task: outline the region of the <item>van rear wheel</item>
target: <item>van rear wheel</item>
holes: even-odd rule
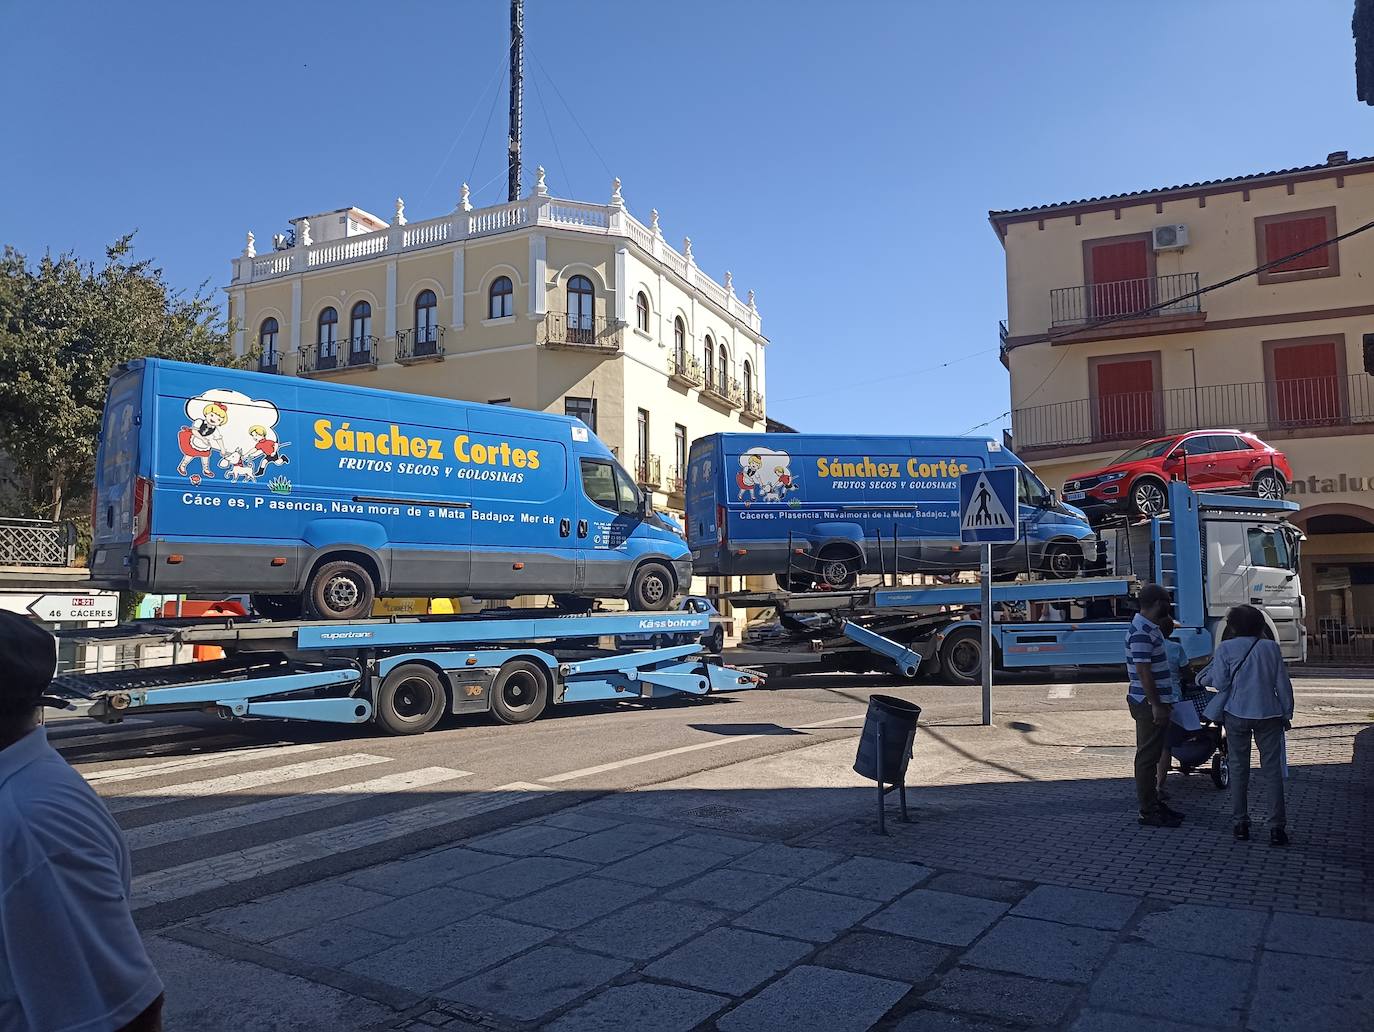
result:
[[[663,566],[657,563],[647,563],[637,568],[632,579],[628,600],[633,610],[660,611],[669,608],[672,602],[675,589],[671,573]]]
[[[312,576],[306,592],[310,614],[317,618],[327,620],[346,620],[370,616],[375,595],[375,588],[370,574],[357,563],[347,560],[336,560],[322,564]]]
[[[857,581],[860,563],[859,557],[851,551],[832,547],[821,552],[819,571],[820,580],[838,590],[846,590],[854,587]]]

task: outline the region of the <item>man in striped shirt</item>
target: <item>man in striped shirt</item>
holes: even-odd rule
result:
[[[1159,623],[1169,614],[1171,603],[1167,590],[1158,584],[1149,584],[1142,589],[1138,598],[1139,611],[1131,621],[1125,642],[1126,661],[1129,677],[1128,704],[1135,723],[1137,747],[1134,768],[1140,824],[1153,827],[1178,827],[1184,815],[1165,806],[1158,796],[1157,771],[1170,721],[1171,705],[1180,699],[1180,686],[1174,684]]]

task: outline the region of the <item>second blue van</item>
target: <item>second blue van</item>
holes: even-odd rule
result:
[[[993,546],[994,572],[1005,576],[1029,570],[1063,578],[1076,575],[1097,558],[1097,540],[1083,512],[1061,502],[1018,457],[992,439],[877,436],[833,436],[779,433],[775,434],[718,434],[696,440],[690,449],[686,498],[687,536],[697,574],[726,576],[777,575],[782,586],[792,591],[819,582],[838,588],[852,587],[860,573],[899,569],[903,572],[951,573],[978,568],[979,549],[959,545],[958,475],[992,466],[1017,468],[1023,539],[1013,545]]]
[[[112,372],[98,453],[93,509],[92,580],[106,587],[163,593],[251,593],[256,610],[274,618],[351,619],[370,615],[374,597],[549,594],[573,609],[600,597],[627,597],[632,609],[663,610],[690,587],[691,557],[684,540],[655,514],[635,482],[584,423],[565,416],[147,358],[119,366]]]

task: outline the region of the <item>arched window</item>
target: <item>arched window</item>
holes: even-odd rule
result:
[[[752,408],[754,399],[753,386],[753,372],[751,364],[749,360],[745,359],[742,369],[742,383],[744,404],[748,408]]]
[[[569,341],[575,343],[594,343],[594,294],[592,282],[585,276],[577,275],[569,279],[567,289],[567,314]]]
[[[647,295],[641,291],[637,296],[636,302],[637,324],[638,328],[645,333],[649,332],[650,314],[650,307]]]
[[[278,321],[274,318],[270,317],[263,320],[260,329],[259,337],[260,359],[260,369],[266,371],[274,371],[278,364],[277,344],[279,329]]]
[[[674,352],[679,370],[686,366],[687,347],[686,340],[686,328],[683,320],[680,316],[675,319],[674,328]]]
[[[338,314],[335,308],[331,306],[322,310],[317,321],[317,344],[320,357],[329,357],[337,354],[337,334]]]
[[[713,338],[708,334],[704,339],[703,363],[705,382],[706,387],[710,388],[715,385],[715,348]]]
[[[433,290],[425,289],[418,294],[415,301],[415,343],[419,345],[436,343],[437,337],[437,298]]]
[[[350,364],[363,364],[371,361],[372,336],[371,331],[372,310],[368,301],[359,301],[352,307],[350,317]]]
[[[513,282],[508,276],[500,276],[493,281],[489,290],[489,319],[507,318],[513,316]]]
[[[719,389],[724,391],[728,388],[729,378],[729,362],[727,349],[725,343],[721,342],[718,349],[719,366],[718,385]]]

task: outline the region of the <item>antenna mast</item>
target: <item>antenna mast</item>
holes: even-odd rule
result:
[[[519,200],[521,172],[521,140],[523,97],[523,56],[524,46],[523,23],[523,0],[511,0],[510,13],[510,91],[508,157],[508,202]]]

